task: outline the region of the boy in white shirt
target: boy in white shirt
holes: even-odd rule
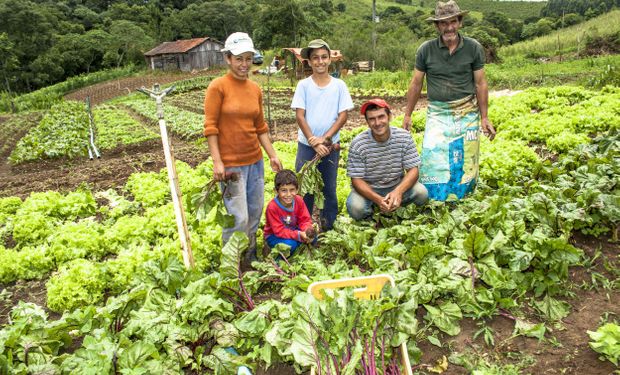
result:
[[[296,159],[296,170],[299,172],[303,165],[317,154],[322,158],[317,167],[322,176],[324,184],[323,192],[325,200],[324,208],[321,212],[322,231],[331,230],[339,210],[336,193],[336,185],[339,157],[339,150],[332,150],[325,144],[334,143],[339,143],[339,131],[347,120],[347,111],[351,110],[354,106],[346,84],[341,80],[329,75],[329,66],[331,62],[331,51],[329,45],[321,39],[317,39],[310,42],[308,46],[301,51],[301,57],[307,60],[313,72],[311,76],[299,82],[295,91],[291,107],[296,110],[296,119],[299,127],[298,136],[298,149]],[[303,199],[311,215],[314,207],[314,196],[307,194]]]

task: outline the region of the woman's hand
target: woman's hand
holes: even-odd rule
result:
[[[213,178],[217,181],[224,181],[225,177],[225,169],[224,165],[222,161],[214,161],[213,164]]]
[[[272,171],[277,172],[278,172],[283,169],[282,165],[280,161],[277,156],[273,156],[275,157],[270,157],[270,164]]]

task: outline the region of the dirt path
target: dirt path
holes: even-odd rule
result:
[[[219,73],[215,70],[203,70],[205,71],[192,72],[188,73],[184,72],[154,72],[150,74],[136,77],[128,77],[104,82],[80,89],[65,95],[65,99],[84,101],[88,95],[91,99],[91,103],[95,105],[116,97],[128,94],[141,87],[151,88],[155,83],[164,84],[202,76],[212,76]]]

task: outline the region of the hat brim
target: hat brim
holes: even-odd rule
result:
[[[463,16],[469,13],[469,11],[460,11],[460,12],[453,14],[448,15],[439,17],[430,17],[425,20],[428,22],[434,22],[448,19],[459,16]]]
[[[246,47],[240,47],[242,48],[230,49],[222,49],[223,52],[229,52],[233,55],[237,56],[242,54],[248,52],[256,53],[256,50],[252,48]]]
[[[388,103],[384,101],[376,101],[375,99],[371,99],[362,104],[361,108],[360,106],[360,111],[361,115],[365,116],[367,109],[370,105],[375,105],[380,108],[385,108],[389,110],[390,110],[390,107]]]
[[[318,45],[315,47],[304,47],[300,52],[300,56],[304,59],[308,60],[309,58],[309,54],[311,50],[316,49],[324,48],[331,52],[331,51],[327,45],[324,45],[320,44],[322,45]],[[331,53],[330,56],[331,58]]]

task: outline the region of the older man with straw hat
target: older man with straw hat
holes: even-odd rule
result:
[[[420,182],[428,188],[429,198],[443,201],[463,197],[474,190],[478,176],[480,131],[492,140],[495,135],[495,130],[488,118],[488,90],[484,70],[485,56],[483,47],[474,39],[462,36],[459,32],[464,15],[469,12],[461,10],[455,1],[451,0],[447,2],[438,2],[433,16],[426,20],[434,23],[439,35],[438,38],[422,43],[417,52],[414,73],[407,95],[407,103],[403,125],[408,131],[411,126],[411,114],[420,96],[425,75],[427,82],[427,92],[429,103],[423,143],[422,164],[420,171]]]

